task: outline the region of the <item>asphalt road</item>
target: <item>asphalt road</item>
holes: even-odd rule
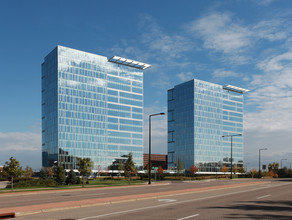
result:
[[[95,219],[175,219],[183,220],[188,219],[292,219],[292,180],[277,180],[258,185],[248,185],[237,188],[213,189],[178,195],[170,195],[159,198],[140,200],[132,202],[130,201],[117,202],[112,204],[51,212],[32,215],[16,218],[21,220],[30,219],[61,219],[65,220],[76,219],[84,220]],[[208,184],[214,186],[224,184],[234,184],[234,182],[243,180],[236,180],[234,181],[218,181],[204,182],[174,183],[162,186],[142,187],[132,188],[135,193],[150,189],[153,190],[167,190],[190,187],[204,187]],[[131,188],[125,188],[126,193],[132,192]]]
[[[227,180],[217,180],[203,181],[193,181],[189,183],[185,182],[178,181],[168,182],[161,182],[165,184],[159,185],[154,184],[149,186],[147,185],[139,186],[111,187],[92,188],[82,189],[65,190],[55,191],[46,191],[18,193],[8,194],[0,194],[0,207],[5,208],[22,206],[33,205],[38,205],[44,203],[52,203],[68,201],[75,201],[89,199],[104,198],[116,196],[120,196],[141,194],[157,192],[164,192],[183,189],[199,188],[203,187],[214,186],[219,186],[228,185],[236,183],[242,183],[252,181],[247,179],[238,179],[233,181]],[[254,181],[259,181],[255,179]]]

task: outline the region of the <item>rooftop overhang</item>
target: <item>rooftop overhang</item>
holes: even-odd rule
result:
[[[114,63],[123,65],[136,68],[139,69],[144,70],[152,66],[149,64],[143,63],[141,62],[128,59],[116,56],[111,57],[113,58],[108,59],[108,61]]]
[[[249,90],[238,87],[230,85],[226,85],[222,87],[224,88],[223,89],[235,92],[240,93],[242,94],[251,91]]]

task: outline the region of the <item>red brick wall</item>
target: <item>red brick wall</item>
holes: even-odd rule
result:
[[[161,166],[163,169],[167,169],[167,155],[159,154],[151,154],[151,159],[152,167],[157,167]],[[143,165],[144,169],[147,169],[147,167],[149,159],[149,154],[143,154]]]

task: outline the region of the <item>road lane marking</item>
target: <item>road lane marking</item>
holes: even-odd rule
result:
[[[176,220],[180,220],[189,219],[190,218],[199,216],[201,214],[197,214],[193,215],[181,218],[180,218]]]
[[[178,200],[170,199],[158,199],[159,202],[174,202]]]
[[[269,195],[265,195],[260,197],[255,198],[257,199],[260,199],[265,198],[271,196],[270,193]]]

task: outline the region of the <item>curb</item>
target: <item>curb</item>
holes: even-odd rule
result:
[[[0,219],[14,218],[15,217],[15,213],[13,212],[9,213],[0,213]]]

